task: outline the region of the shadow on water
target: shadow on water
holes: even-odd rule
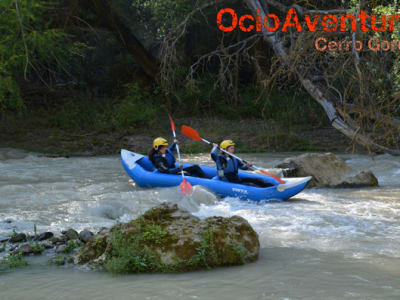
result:
[[[313,204],[320,204],[320,202],[318,201],[311,200],[299,198],[294,197],[289,199],[288,199],[283,202],[286,203],[296,203]]]

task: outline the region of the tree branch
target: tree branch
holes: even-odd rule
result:
[[[335,128],[351,139],[373,151],[386,152],[391,154],[400,155],[400,151],[387,148],[381,145],[377,144],[367,136],[359,133],[360,129],[355,127],[354,124],[355,123],[349,115],[335,108],[333,103],[339,101],[333,101],[326,93],[326,89],[321,88],[318,84],[313,83],[306,71],[304,74],[298,68],[293,71],[296,74],[301,84],[308,92],[324,109],[333,127]],[[289,65],[290,63],[288,55],[288,51],[284,46],[282,40],[279,40],[276,35],[269,35],[264,33],[263,30],[264,40],[270,44],[276,54],[284,65]],[[250,9],[254,12],[258,10],[259,11],[263,20],[268,13],[268,6],[265,4],[265,11],[259,0],[245,0],[245,2]],[[267,3],[273,0],[265,0]],[[354,125],[348,125],[349,122]]]
[[[18,4],[18,0],[14,0],[16,9],[16,13],[18,18],[19,24],[20,22],[20,27],[22,38],[24,44],[26,61],[24,71],[24,79],[27,80],[27,73],[28,65],[30,64],[29,59],[29,54],[27,45],[23,26],[22,19],[19,8]]]
[[[292,6],[286,6],[283,4],[277,1],[273,0],[263,0],[265,4],[268,4],[274,7],[280,11],[286,13],[291,7],[295,8],[297,12],[300,16],[304,16],[306,14],[320,14],[324,15],[331,14],[337,14],[346,13],[346,9],[341,9],[321,10],[310,10],[301,6],[297,4],[293,4]]]

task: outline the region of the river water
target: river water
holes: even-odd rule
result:
[[[0,149],[0,236],[10,235],[13,230],[32,233],[35,223],[39,232],[47,230],[55,232],[70,228],[81,230],[87,228],[95,231],[104,226],[111,226],[118,220],[127,221],[138,216],[149,208],[165,201],[176,203],[202,218],[214,215],[226,216],[239,215],[247,219],[259,235],[261,245],[260,260],[243,266],[180,274],[155,274],[120,276],[113,276],[103,272],[86,271],[72,266],[57,267],[46,264],[48,257],[30,257],[28,267],[0,273],[0,299],[212,299],[400,299],[400,158],[387,155],[376,156],[374,160],[366,156],[354,155],[340,155],[355,170],[373,170],[379,181],[381,187],[360,189],[334,189],[318,188],[308,189],[288,201],[258,204],[246,202],[231,198],[222,201],[206,190],[197,187],[192,197],[182,197],[177,188],[144,190],[136,187],[124,171],[117,156],[66,158],[51,158],[15,149]],[[249,160],[262,167],[271,167],[292,154],[270,154],[243,155]],[[186,161],[211,164],[208,155],[185,156]]]

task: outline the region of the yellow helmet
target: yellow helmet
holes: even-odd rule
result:
[[[225,151],[229,146],[233,146],[236,144],[231,140],[225,140],[220,143],[220,148],[224,149]]]
[[[157,151],[160,146],[168,146],[168,141],[165,139],[161,137],[157,137],[159,138],[154,139],[153,144],[153,149],[154,147]]]

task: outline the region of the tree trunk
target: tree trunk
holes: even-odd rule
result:
[[[325,89],[317,83],[314,83],[312,79],[308,76],[301,73],[301,70],[297,70],[296,74],[302,85],[313,98],[322,106],[330,121],[332,126],[354,141],[366,147],[371,151],[376,152],[386,152],[395,155],[400,155],[400,151],[388,148],[377,144],[367,136],[359,133],[360,129],[350,116],[335,108],[334,103],[338,103],[340,99],[333,99],[332,96],[327,94]],[[281,40],[276,37],[278,36],[265,31],[262,31],[265,40],[273,49],[275,54],[280,58],[282,63],[288,64],[288,58],[287,60],[288,53]],[[258,8],[261,16],[262,21],[268,13],[261,4],[259,0],[243,0],[253,12],[255,16]],[[266,7],[268,4],[264,3]]]
[[[142,44],[124,23],[115,11],[115,10],[108,0],[79,0],[79,4],[83,7],[90,10],[98,16],[98,20],[102,26],[110,30],[121,45],[128,50],[135,60],[137,64],[141,67],[145,75],[152,81],[156,80],[159,70],[159,64],[156,58],[148,51],[145,48]]]

